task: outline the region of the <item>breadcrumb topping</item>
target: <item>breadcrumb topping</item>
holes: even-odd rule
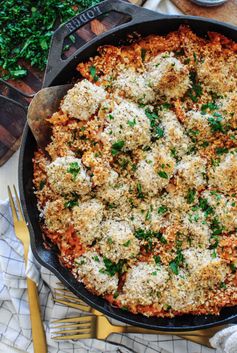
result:
[[[145,38],[137,37],[127,45],[117,46],[108,45],[98,48],[98,54],[76,67],[84,79],[75,84],[63,99],[59,110],[48,119],[52,127],[52,138],[47,148],[48,156],[39,150],[34,155],[34,182],[43,233],[48,247],[55,243],[58,247],[60,260],[89,291],[106,299],[115,306],[148,316],[171,317],[185,314],[218,315],[223,307],[237,304],[236,276],[237,272],[237,102],[236,43],[217,33],[208,33],[208,37],[200,38],[187,27],[181,26],[178,31],[170,33],[166,36],[151,35]]]

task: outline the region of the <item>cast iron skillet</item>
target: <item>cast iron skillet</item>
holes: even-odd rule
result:
[[[103,2],[77,16],[56,30],[52,40],[44,84],[44,86],[58,85],[67,83],[75,76],[77,64],[95,54],[98,46],[106,44],[118,44],[119,40],[125,38],[126,34],[136,31],[144,36],[154,33],[164,35],[175,30],[182,24],[187,24],[199,35],[204,36],[209,31],[216,31],[237,41],[237,27],[215,21],[197,17],[183,16],[169,16],[146,10],[119,0],[112,0]],[[152,317],[148,318],[142,315],[136,315],[111,306],[107,301],[88,292],[82,284],[77,282],[71,273],[59,263],[56,249],[50,250],[45,249],[39,222],[39,214],[36,204],[36,198],[34,194],[32,181],[33,175],[32,157],[36,148],[36,144],[32,134],[27,125],[23,133],[19,165],[19,180],[20,194],[24,212],[30,230],[32,250],[36,258],[40,263],[51,271],[75,294],[91,306],[107,315],[124,322],[150,329],[166,330],[175,332],[189,330],[201,329],[232,322],[237,318],[237,306],[224,308],[219,316],[208,315],[206,316],[188,315],[172,318],[158,318]],[[64,38],[94,18],[111,11],[116,11],[130,15],[130,21],[96,37],[88,43],[84,43],[70,58],[63,60],[61,56]]]

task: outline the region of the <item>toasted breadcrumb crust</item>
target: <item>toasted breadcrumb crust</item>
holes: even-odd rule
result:
[[[213,31],[205,38],[200,38],[186,26],[181,26],[178,30],[165,36],[152,35],[134,40],[125,46],[106,45],[98,48],[98,55],[78,65],[77,69],[83,77],[65,96],[58,111],[48,119],[52,127],[52,137],[47,149],[50,159],[40,149],[34,156],[34,183],[42,227],[46,242],[58,246],[60,260],[89,291],[106,299],[114,305],[148,316],[170,317],[186,314],[211,314],[218,315],[223,307],[237,305],[237,98],[237,43]]]

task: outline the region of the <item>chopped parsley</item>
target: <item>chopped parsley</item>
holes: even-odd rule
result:
[[[155,135],[158,139],[163,137],[164,135],[164,131],[161,127],[157,126],[155,129]]]
[[[115,156],[119,153],[120,153],[125,144],[126,143],[122,140],[120,140],[112,144],[111,152],[113,156]]]
[[[158,213],[161,214],[163,214],[167,212],[168,210],[169,209],[165,206],[160,206],[158,209]]]
[[[132,240],[129,240],[124,243],[123,244],[124,247],[128,247],[130,245],[131,241]]]
[[[67,200],[64,204],[64,207],[67,208],[71,209],[72,208],[75,206],[78,206],[78,201],[77,199],[73,199],[68,201]]]
[[[237,267],[234,263],[230,263],[230,265],[229,265],[232,272],[235,273],[237,269]]]
[[[188,189],[187,198],[186,196],[187,201],[189,204],[193,203],[195,199],[196,191],[195,189]]]
[[[164,109],[171,109],[172,108],[172,104],[165,102],[167,103],[163,103],[162,106]]]
[[[208,117],[208,122],[211,128],[211,131],[215,133],[216,132],[220,132],[225,133],[225,132],[224,128],[222,124],[223,120],[222,116],[218,114],[219,115],[214,115],[215,113],[213,115],[213,117]]]
[[[221,282],[220,285],[221,290],[222,289],[226,289],[227,287],[225,282]]]
[[[200,197],[199,200],[199,207],[204,213],[206,217],[211,214],[213,214],[213,209],[208,203],[207,199]]]
[[[94,82],[97,82],[99,78],[96,74],[96,67],[94,66],[90,66],[89,71],[92,78]]]
[[[147,221],[151,220],[151,213],[153,209],[153,208],[151,205],[150,207],[146,214],[145,219]]]
[[[211,243],[209,247],[209,249],[216,249],[218,247],[219,243],[219,237],[216,235],[212,235],[210,238],[210,243]]]
[[[180,248],[179,250],[178,248],[175,259],[170,262],[169,265],[170,268],[172,272],[176,275],[180,274],[179,273],[179,266],[183,263],[184,259],[183,255]]]
[[[213,102],[209,102],[207,103],[202,105],[201,108],[201,110],[204,114],[206,111],[207,110],[213,111],[219,108],[218,107],[214,102]]]
[[[113,297],[115,299],[119,296],[119,292],[117,291],[115,291]]]
[[[155,262],[157,265],[161,263],[161,259],[159,255],[154,255],[153,257]]]
[[[127,122],[130,127],[134,127],[136,125],[136,121],[135,118],[132,120],[128,120]]]
[[[196,72],[192,71],[190,73],[190,79],[192,82],[192,86],[188,91],[187,93],[189,98],[195,103],[197,103],[199,98],[202,94],[202,87],[200,82],[198,82],[197,77],[197,76]]]
[[[151,243],[153,238],[157,238],[161,243],[166,244],[167,242],[167,240],[166,240],[161,232],[156,232],[149,230],[145,230],[141,228],[140,228],[135,231],[135,237],[140,240],[144,240]]]
[[[72,174],[73,180],[75,181],[77,176],[79,173],[81,168],[80,167],[78,163],[79,162],[73,162],[71,163],[70,163],[68,168],[67,171],[68,172],[71,174]]]
[[[92,258],[97,262],[99,262],[99,257],[97,255]]]
[[[145,111],[146,116],[147,116],[150,121],[150,125],[152,128],[155,127],[155,126],[157,122],[158,119],[159,121],[159,118],[157,114],[158,113],[153,112],[148,108],[146,108]]]
[[[194,62],[197,63],[198,63],[198,61],[195,51],[193,54]]]
[[[142,191],[142,187],[140,183],[138,183],[137,186],[137,197],[140,199],[144,199],[144,195]]]
[[[219,221],[215,216],[214,219],[213,218],[210,228],[211,226],[212,233],[212,237],[216,235],[218,235],[222,234],[224,228],[220,223]]]
[[[168,174],[164,171],[158,171],[158,173],[157,173],[161,178],[168,179]]]
[[[141,56],[142,62],[144,62],[147,50],[145,48],[141,48]]]
[[[41,180],[39,185],[39,189],[42,190],[46,184],[46,180]]]
[[[217,155],[221,155],[227,153],[228,152],[228,148],[222,147],[217,147],[215,150],[215,151]]]
[[[103,257],[103,261],[105,266],[105,268],[100,269],[99,272],[102,273],[108,274],[111,277],[115,275],[117,273],[121,274],[122,273],[124,262],[125,264],[124,260],[119,260],[119,262],[117,264],[112,262],[111,260],[105,257]]]

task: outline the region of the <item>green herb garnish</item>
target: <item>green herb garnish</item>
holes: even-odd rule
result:
[[[197,76],[196,72],[192,71],[190,74],[190,79],[192,82],[192,87],[189,89],[187,93],[189,98],[195,103],[198,102],[198,98],[201,97],[202,93],[202,87],[200,82],[198,82],[197,77]]]
[[[140,183],[138,183],[137,186],[137,196],[139,199],[143,199],[144,197],[144,195],[142,191],[142,187]]]
[[[161,263],[161,259],[159,255],[154,255],[153,257],[155,262],[157,265]]]
[[[39,189],[42,190],[46,184],[46,180],[41,180],[39,185]]]
[[[218,109],[218,106],[213,102],[209,102],[205,104],[204,103],[201,107],[201,110],[202,112],[206,112],[207,108],[208,109],[211,111]]]
[[[158,213],[161,214],[163,214],[167,212],[168,210],[169,209],[165,206],[160,206],[158,209]]]
[[[196,191],[195,189],[188,189],[187,198],[186,196],[187,201],[189,204],[193,203],[195,199]]]
[[[142,62],[144,62],[147,50],[145,48],[141,48],[141,56]]]
[[[177,254],[174,260],[172,260],[169,264],[169,266],[172,271],[175,275],[178,275],[179,273],[179,266],[183,263],[184,259],[183,255],[181,251],[181,249],[178,249],[176,254]]]
[[[77,176],[80,171],[81,168],[80,167],[78,163],[79,162],[73,162],[69,164],[69,168],[67,169],[67,173],[68,171],[71,175],[72,174],[73,181],[75,181]]]
[[[225,133],[224,127],[223,127],[222,123],[223,119],[222,116],[218,115],[219,116],[214,115],[216,116],[213,115],[213,117],[209,117],[208,120],[208,122],[211,128],[211,131],[215,133],[216,132],[220,132]]]
[[[118,141],[112,144],[111,152],[113,156],[115,156],[119,153],[120,153],[125,144],[126,143],[122,140],[121,140],[119,141]]]
[[[136,125],[136,121],[135,118],[132,120],[128,120],[127,122],[130,127],[134,127]]]
[[[132,240],[129,240],[124,243],[123,244],[124,247],[128,247],[130,245],[131,241]]]
[[[97,82],[99,78],[96,74],[96,68],[94,66],[90,66],[90,69],[89,67],[90,74],[94,82]]]
[[[168,174],[164,171],[158,171],[158,173],[157,173],[161,178],[168,179]]]
[[[87,8],[100,2],[100,0],[63,0],[47,0],[41,1],[25,0],[5,0],[0,2],[0,26],[1,30],[0,39],[0,67],[5,71],[0,73],[2,78],[7,79],[11,78],[16,79],[26,76],[27,71],[19,61],[23,59],[27,61],[30,65],[35,67],[42,71],[44,70],[47,62],[49,48],[52,35],[57,26],[65,22],[74,16]],[[65,39],[70,43],[75,42],[72,35]]]
[[[215,150],[216,154],[219,155],[220,155],[224,154],[228,152],[228,148],[221,147],[217,147]]]
[[[119,260],[119,262],[117,264],[112,262],[111,260],[105,257],[104,256],[103,260],[105,267],[105,268],[100,269],[99,272],[108,274],[111,277],[115,275],[117,273],[121,274],[122,272],[123,266],[125,262],[123,261],[125,260]]]

